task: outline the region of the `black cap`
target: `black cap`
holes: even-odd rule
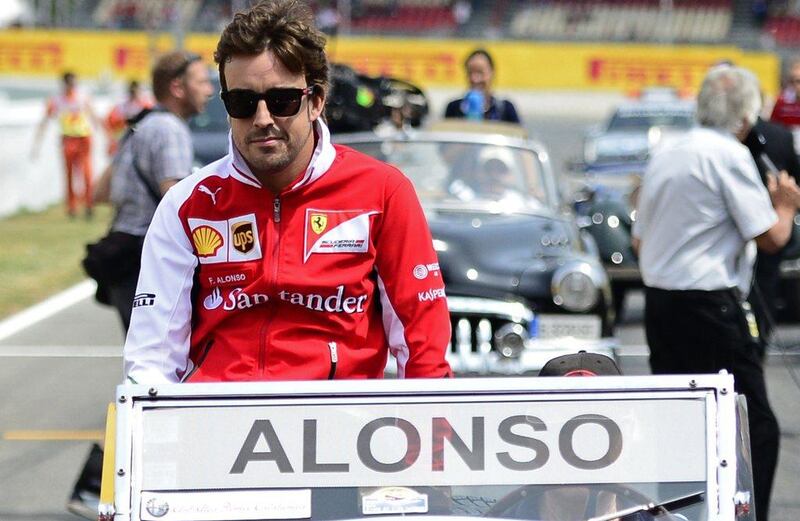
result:
[[[540,371],[539,376],[604,376],[621,375],[621,372],[613,359],[605,355],[583,351],[579,351],[578,353],[570,354],[557,357],[550,360],[544,365]]]

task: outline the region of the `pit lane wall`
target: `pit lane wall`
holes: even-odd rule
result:
[[[632,92],[650,85],[672,85],[688,95],[695,92],[708,68],[719,60],[730,60],[753,71],[758,75],[767,94],[774,95],[779,87],[779,58],[771,53],[747,52],[732,46],[654,46],[631,44],[579,44],[512,41],[437,40],[340,37],[329,41],[328,50],[332,60],[352,65],[360,71],[375,75],[386,74],[409,80],[423,87],[456,87],[464,84],[462,63],[470,51],[477,47],[485,47],[492,53],[496,63],[498,88],[521,90],[580,90]],[[0,75],[53,75],[67,69],[73,70],[80,76],[147,80],[151,55],[172,47],[170,36],[131,32],[107,32],[0,30]],[[217,34],[191,34],[186,37],[184,46],[208,59],[210,64],[218,38]]]

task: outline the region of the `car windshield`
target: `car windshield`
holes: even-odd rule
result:
[[[694,125],[694,114],[690,111],[672,111],[650,110],[643,109],[635,110],[617,111],[609,122],[608,131],[645,131],[652,127],[658,127],[689,128]]]
[[[424,206],[437,206],[457,204],[502,205],[505,210],[545,207],[554,207],[556,203],[550,197],[542,165],[534,152],[526,149],[479,143],[428,141],[374,141],[347,144],[369,155],[396,166],[412,180]]]

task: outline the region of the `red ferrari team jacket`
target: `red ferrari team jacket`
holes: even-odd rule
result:
[[[137,293],[124,352],[125,375],[137,383],[355,378],[382,377],[389,351],[396,357],[400,377],[440,377],[452,374],[445,357],[451,336],[444,286],[428,226],[411,182],[398,170],[350,148],[332,145],[325,124],[316,124],[317,145],[308,168],[295,183],[276,196],[260,185],[232,144],[228,155],[172,187],[159,206],[145,240]]]

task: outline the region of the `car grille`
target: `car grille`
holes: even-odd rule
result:
[[[451,313],[451,352],[464,354],[471,353],[488,353],[495,349],[494,339],[494,334],[502,325],[509,322],[478,316],[471,316],[459,315]]]

